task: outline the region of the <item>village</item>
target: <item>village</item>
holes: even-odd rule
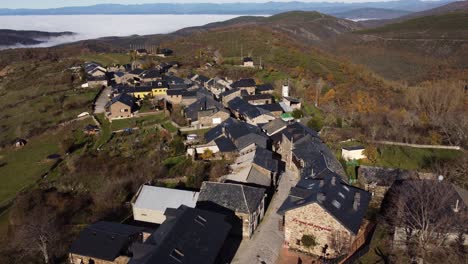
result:
[[[287,79],[280,88],[268,83],[257,83],[253,77],[234,80],[221,76],[205,76],[196,72],[182,77],[179,73],[179,62],[169,60],[175,51],[166,48],[157,50],[141,48],[130,51],[134,62],[124,65],[104,65],[94,62],[87,62],[82,66],[87,80],[81,87],[102,89],[93,108],[95,114],[100,114],[110,123],[163,114],[172,118],[168,125],[184,136],[185,154],[192,159],[208,162],[223,160],[228,162],[227,173],[215,181],[204,181],[199,190],[187,190],[154,186],[150,184],[142,185],[131,201],[133,217],[124,223],[100,221],[83,228],[69,250],[69,263],[79,264],[104,263],[205,263],[352,263],[368,252],[377,224],[375,213],[385,201],[387,194],[396,188],[429,188],[449,190],[452,195],[440,206],[448,206],[450,214],[456,219],[466,207],[468,194],[466,190],[445,181],[442,176],[367,166],[360,166],[355,179],[348,177],[341,163],[322,139],[319,132],[309,127],[299,114],[303,101],[299,98],[295,98]],[[359,144],[341,148],[341,158],[350,163],[366,159],[367,149]],[[396,221],[394,228],[394,246],[402,246],[408,237],[407,230]],[[103,133],[102,120],[92,119],[96,122],[84,128],[85,133],[92,135]],[[138,60],[149,56],[164,58],[164,62],[149,67]],[[242,57],[239,67],[248,68],[262,67],[250,57]],[[444,236],[445,244],[456,240],[460,237],[456,231],[448,230]],[[121,131],[130,134],[135,127],[122,127]]]

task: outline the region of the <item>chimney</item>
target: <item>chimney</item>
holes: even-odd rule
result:
[[[354,196],[353,210],[356,211],[357,211],[360,205],[360,202],[361,196],[359,192],[356,192]]]
[[[452,210],[456,213],[458,213],[460,211],[459,204],[459,199],[456,200],[455,208]]]

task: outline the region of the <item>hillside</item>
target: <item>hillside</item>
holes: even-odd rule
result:
[[[406,20],[402,22],[390,24],[380,27],[356,32],[360,34],[369,34],[376,35],[387,38],[419,39],[468,39],[468,11],[461,11],[459,12],[455,12],[439,15],[432,15]]]
[[[39,44],[44,42],[48,39],[57,37],[73,35],[75,33],[69,32],[53,32],[31,31],[18,31],[14,30],[0,29],[0,46],[26,45],[32,45]]]
[[[410,14],[410,11],[390,9],[376,8],[363,8],[359,9],[356,9],[345,12],[336,13],[330,14],[336,17],[355,20],[364,19],[391,19],[399,17]]]
[[[387,19],[383,18],[379,20],[365,21],[361,23],[368,28],[373,28],[383,26],[389,24],[399,23],[402,22],[413,19],[427,16],[431,16],[442,15],[455,12],[463,12],[468,10],[468,1],[459,1],[451,3],[427,10],[412,13],[407,15],[392,19]]]

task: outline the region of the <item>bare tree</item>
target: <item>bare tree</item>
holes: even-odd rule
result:
[[[317,81],[316,86],[315,84],[316,88],[316,92],[315,103],[315,107],[318,107],[319,102],[319,98],[321,94],[324,84],[324,82],[322,78],[319,78]]]
[[[345,254],[349,253],[351,240],[350,241],[350,236],[346,232],[338,231],[333,231],[330,235],[330,248],[334,250],[337,256],[345,255]]]
[[[55,243],[58,239],[58,232],[56,228],[57,224],[54,213],[46,207],[41,207],[33,210],[24,223],[19,226],[16,233],[15,240],[18,246],[23,252],[26,255],[32,255],[39,253],[42,257],[44,264],[49,264],[51,259],[53,249]]]
[[[466,230],[466,211],[463,203],[454,187],[449,182],[427,181],[411,181],[397,182],[389,192],[388,197],[386,211],[384,215],[386,222],[390,224],[395,229],[397,241],[403,242],[407,247],[407,249],[414,249],[414,254],[418,254],[424,258],[433,250],[447,245],[450,241],[449,236],[457,234]]]

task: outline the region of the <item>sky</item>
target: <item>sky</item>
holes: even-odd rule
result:
[[[221,3],[244,2],[267,2],[272,0],[202,0],[133,0],[15,0],[17,1],[9,0],[0,0],[0,8],[34,8],[32,9],[41,8],[52,8],[68,6],[84,6],[107,3],[124,4],[133,4],[156,3],[173,3],[177,2],[184,3],[198,3],[202,2],[209,3]],[[304,2],[380,2],[387,0],[298,0]],[[279,2],[289,2],[292,0],[273,0]]]

